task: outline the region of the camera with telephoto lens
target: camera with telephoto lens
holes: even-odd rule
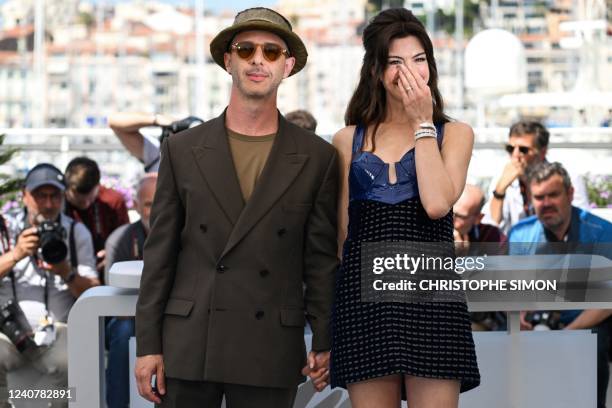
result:
[[[65,260],[68,253],[68,249],[66,243],[65,244],[66,231],[62,225],[59,222],[46,220],[37,225],[37,234],[39,237],[39,248],[43,260],[49,264],[57,264]]]
[[[11,299],[0,306],[0,332],[4,333],[11,341],[15,346],[19,352],[23,353],[24,351],[33,349],[38,347],[34,341],[32,329],[24,313],[18,303]]]
[[[203,119],[193,116],[189,116],[185,118],[174,122],[166,126],[160,126],[162,131],[160,138],[159,137],[160,145],[168,137],[171,135],[198,125],[204,123]]]

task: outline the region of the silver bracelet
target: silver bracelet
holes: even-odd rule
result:
[[[415,132],[415,141],[420,139],[423,138],[437,138],[437,132],[429,129],[422,129]]]
[[[419,129],[430,129],[434,131],[438,131],[437,130],[434,124],[430,122],[423,122],[419,124]]]

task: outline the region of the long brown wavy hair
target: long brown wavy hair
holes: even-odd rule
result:
[[[433,120],[435,124],[443,124],[451,120],[443,111],[443,101],[438,88],[438,74],[434,56],[433,45],[422,23],[414,16],[412,12],[404,8],[392,8],[381,12],[373,18],[363,32],[363,43],[365,51],[358,85],[350,101],[345,114],[345,122],[346,126],[353,125],[374,126],[372,137],[372,150],[375,150],[375,138],[377,130],[385,115],[386,109],[386,92],[382,82],[383,74],[388,62],[389,47],[392,40],[412,36],[416,37],[424,49],[429,70],[429,80],[428,85],[431,91],[433,106]]]

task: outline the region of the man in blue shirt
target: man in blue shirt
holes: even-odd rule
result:
[[[583,248],[590,247],[591,253],[597,253],[610,258],[610,251],[612,240],[612,223],[571,205],[574,192],[569,175],[560,163],[542,162],[535,166],[527,177],[531,202],[536,215],[522,220],[511,229],[509,234],[510,252],[528,254],[556,251],[553,243],[565,243],[571,252],[583,252]],[[609,326],[611,310],[576,310],[562,312],[560,320],[565,329],[595,329],[598,334],[598,407],[605,407],[606,393],[609,376],[608,358],[609,348]],[[533,326],[523,318],[525,314],[521,313],[521,328],[530,330]]]

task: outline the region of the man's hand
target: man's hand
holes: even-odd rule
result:
[[[302,370],[302,374],[310,377],[313,382],[314,387],[317,391],[321,391],[328,385],[329,375],[329,365],[330,353],[329,351],[323,352],[315,352],[311,351],[308,355],[307,360],[307,365]]]
[[[39,238],[36,232],[36,227],[30,227],[22,232],[17,239],[17,241],[13,250],[13,254],[14,260],[19,261],[24,258],[28,256],[33,256],[38,249],[39,243]]]
[[[135,376],[137,381],[138,391],[141,396],[149,401],[159,404],[161,401],[161,396],[165,395],[165,379],[163,359],[163,354],[154,354],[140,357],[137,357],[135,367]],[[156,375],[156,385],[157,391],[154,391],[151,385],[151,381],[154,374]]]
[[[70,273],[71,267],[67,259],[61,262],[56,264],[50,264],[41,261],[41,267],[46,270],[53,274],[58,275],[63,279],[66,279]]]
[[[469,253],[470,243],[468,234],[461,234],[458,230],[454,229],[454,236],[456,255],[464,256]]]
[[[172,117],[167,115],[160,114],[156,114],[155,116],[154,114],[154,121],[155,125],[160,126],[168,126],[176,120]]]
[[[106,260],[105,258],[106,252],[105,250],[101,250],[96,253],[96,257],[99,262],[97,263],[96,268],[99,271],[103,271],[105,267]]]
[[[495,190],[499,193],[504,194],[508,187],[519,177],[524,174],[525,166],[520,162],[511,161],[507,163],[497,184]]]
[[[533,330],[533,325],[525,320],[525,319],[527,312],[523,311],[521,311],[520,314],[520,329],[523,330]]]

